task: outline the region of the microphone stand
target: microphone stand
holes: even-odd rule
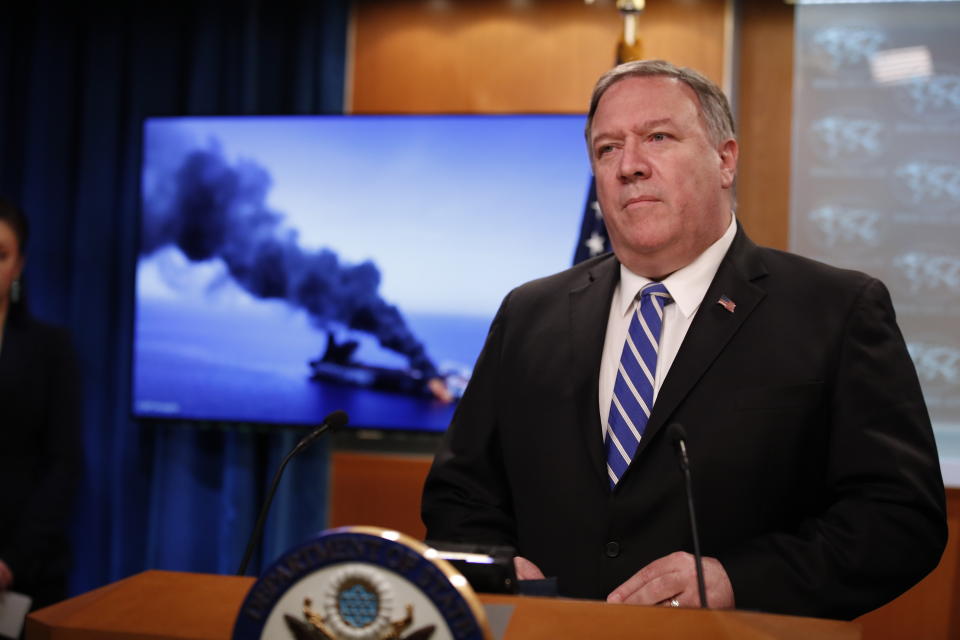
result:
[[[337,410],[328,415],[320,425],[299,441],[295,447],[286,455],[275,473],[266,499],[261,509],[252,534],[248,542],[244,555],[237,573],[238,577],[244,575],[254,550],[261,537],[266,518],[283,472],[290,460],[329,430],[340,428],[348,422],[347,413]]]
[[[708,608],[705,583],[694,503],[689,460],[687,455],[685,430],[679,423],[672,423],[669,428],[677,448],[681,470],[683,474],[694,549],[694,556],[699,595],[702,608]]]

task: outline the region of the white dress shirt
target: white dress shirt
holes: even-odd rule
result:
[[[735,236],[736,228],[735,216],[731,216],[731,222],[724,234],[688,265],[672,273],[662,281],[673,301],[665,306],[654,384],[654,401],[706,292]],[[617,371],[630,321],[636,309],[641,289],[652,281],[631,271],[621,264],[621,276],[612,297],[601,362],[599,382],[599,407],[603,436],[605,436]]]

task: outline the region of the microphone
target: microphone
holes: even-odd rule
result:
[[[686,441],[687,436],[684,427],[678,423],[671,423],[667,429],[668,434],[677,450],[680,466],[683,473],[693,542],[695,565],[697,577],[699,594],[702,608],[708,608],[702,562],[702,557],[699,542],[698,531],[696,520],[689,461],[687,454]]]
[[[328,431],[341,428],[347,424],[349,419],[346,413],[341,410],[336,410],[325,417],[322,423],[301,439],[282,461],[273,478],[271,486],[266,499],[262,507],[247,546],[241,563],[237,573],[238,577],[244,575],[255,547],[262,535],[262,530],[279,482],[285,468],[292,458],[302,451]]]

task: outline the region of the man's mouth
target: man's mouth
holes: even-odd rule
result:
[[[631,198],[626,201],[624,205],[625,208],[635,204],[650,204],[648,203],[660,202],[659,198],[652,196],[648,196],[644,195]]]

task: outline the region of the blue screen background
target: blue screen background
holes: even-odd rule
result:
[[[228,167],[256,166],[268,176],[263,203],[279,219],[276,232],[305,251],[331,250],[345,267],[370,260],[380,272],[379,295],[396,308],[439,369],[467,380],[502,296],[518,284],[570,266],[590,177],[583,139],[583,116],[518,116],[371,116],[160,118],[146,121],[143,173],[143,229],[151,229],[150,213],[166,206],[171,176],[178,176],[185,157],[199,149],[218,156]],[[357,341],[356,361],[402,371],[409,363],[405,357],[380,345],[374,336],[331,322],[322,322],[286,300],[258,298],[237,283],[220,257],[191,261],[174,243],[144,248],[137,263],[134,362],[134,411],[141,416],[285,424],[312,424],[336,408],[349,412],[352,426],[437,431],[446,429],[454,408],[425,397],[311,380],[308,362],[324,352],[328,334]]]

